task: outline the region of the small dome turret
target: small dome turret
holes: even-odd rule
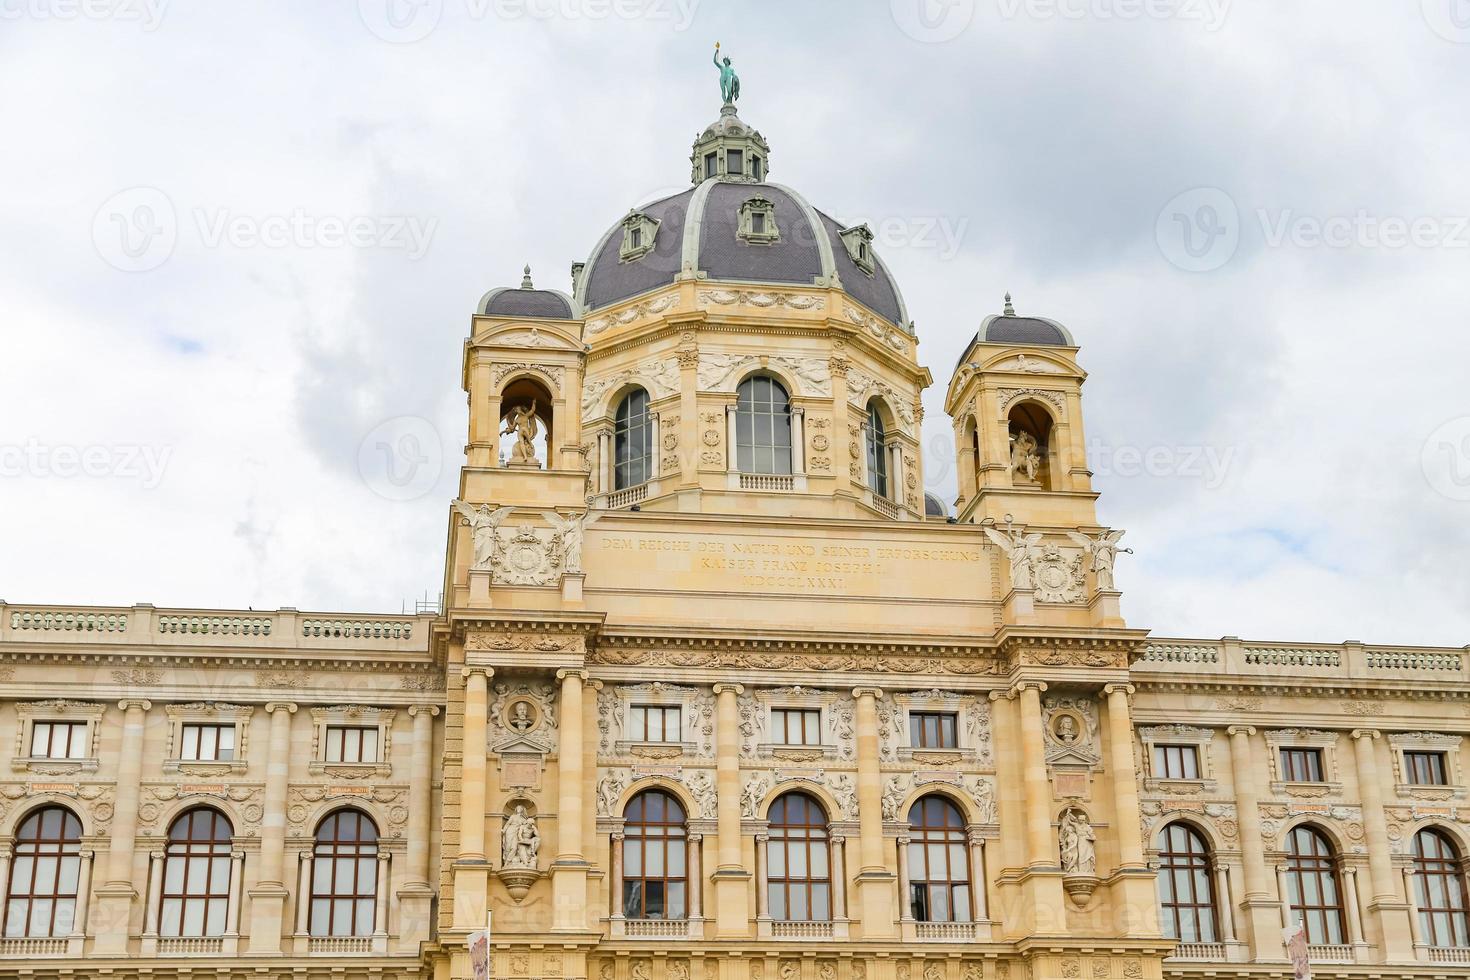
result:
[[[501,317],[562,319],[574,319],[580,315],[575,300],[561,291],[536,289],[532,282],[530,266],[526,265],[523,271],[523,278],[519,288],[501,287],[491,290],[482,297],[477,307],[477,314]]]

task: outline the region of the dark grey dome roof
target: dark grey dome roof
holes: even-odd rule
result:
[[[976,339],[981,342],[1050,346],[1072,346],[1072,340],[1065,328],[1055,321],[1044,318],[1009,315],[992,315],[983,322]]]
[[[689,190],[636,209],[658,223],[653,249],[637,258],[620,261],[622,221],[612,227],[596,246],[581,277],[577,300],[588,311],[673,283],[681,272],[698,273],[710,281],[826,285],[836,280],[855,300],[907,330],[907,314],[900,292],[881,259],[876,258],[871,277],[851,259],[839,233],[844,229],[837,221],[811,207],[800,194],[783,185],[709,178]],[[779,239],[770,243],[746,243],[737,235],[742,204],[756,196],[772,202]]]
[[[477,308],[479,314],[492,316],[561,319],[576,319],[579,315],[575,301],[568,295],[559,291],[537,289],[532,286],[529,265],[526,270],[520,288],[503,287],[494,289],[482,296]]]

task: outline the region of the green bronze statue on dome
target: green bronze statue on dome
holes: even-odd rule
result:
[[[713,62],[720,71],[720,87],[723,100],[726,105],[733,105],[738,100],[740,92],[740,84],[738,75],[733,68],[729,56],[725,57],[721,64],[720,53],[720,43],[716,41]]]

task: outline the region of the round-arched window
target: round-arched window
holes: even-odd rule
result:
[[[686,814],[678,800],[666,792],[650,789],[634,797],[625,809],[623,853],[623,905],[625,917],[632,919],[684,919],[687,915],[687,890],[688,886]]]
[[[759,474],[792,474],[792,444],[790,400],[787,391],[774,379],[764,376],[754,376],[741,383],[737,390],[736,419],[736,467],[741,472]]]
[[[310,934],[321,937],[364,937],[373,934],[376,908],[378,861],[378,830],[369,816],[355,809],[343,809],[328,815],[317,828],[313,853]]]
[[[1432,947],[1470,947],[1470,910],[1467,906],[1466,877],[1460,853],[1448,836],[1436,829],[1423,829],[1414,836],[1412,852],[1416,901],[1419,912],[1423,939]]]
[[[213,937],[223,935],[227,926],[233,828],[229,820],[220,812],[209,808],[196,808],[181,814],[169,827],[160,900],[160,934],[169,937]]]
[[[889,487],[887,435],[883,419],[876,400],[868,405],[867,436],[867,458],[868,484],[873,493],[881,497],[889,498]]]
[[[910,888],[909,904],[912,918],[922,922],[972,922],[971,888],[964,819],[957,807],[943,796],[929,795],[915,802],[909,813],[909,841],[907,854]]]
[[[615,438],[614,475],[615,489],[620,490],[644,484],[652,475],[653,446],[652,425],[647,392],[640,388],[633,391],[623,398],[616,411],[614,433]]]
[[[6,898],[4,932],[6,938],[39,938],[62,937],[72,934],[77,899],[80,858],[81,822],[71,811],[61,806],[45,806],[33,812],[22,821],[16,832]]]
[[[1313,945],[1339,945],[1345,942],[1344,914],[1335,853],[1329,841],[1320,831],[1308,826],[1300,826],[1293,829],[1288,836],[1286,873],[1292,919],[1302,921],[1305,925],[1308,942]]]
[[[771,806],[768,816],[769,839],[767,849],[768,910],[773,919],[785,921],[829,921],[831,917],[831,889],[828,822],[825,811],[815,799],[803,793],[788,793],[778,798]]]
[[[1211,876],[1211,858],[1206,841],[1195,829],[1183,823],[1173,823],[1164,828],[1159,838],[1159,867],[1157,886],[1162,914],[1162,927],[1165,935],[1183,942],[1216,942],[1216,927],[1217,919],[1214,888]]]

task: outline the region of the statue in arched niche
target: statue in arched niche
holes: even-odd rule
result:
[[[507,418],[506,427],[500,435],[514,434],[517,438],[512,448],[510,463],[515,464],[539,464],[535,454],[534,440],[539,430],[536,412],[536,402],[533,398],[528,406],[513,407]]]
[[[1037,439],[1029,432],[1023,429],[1017,429],[1010,435],[1010,469],[1014,481],[1030,484],[1040,483],[1041,448]]]

